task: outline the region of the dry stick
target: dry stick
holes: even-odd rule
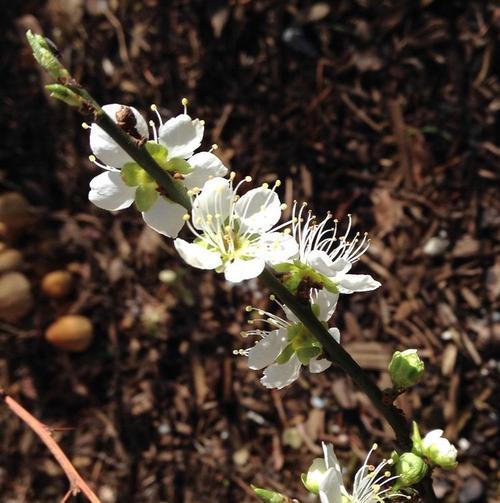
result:
[[[39,437],[51,452],[65,473],[70,485],[70,490],[67,492],[62,501],[67,501],[70,495],[75,495],[79,492],[83,493],[91,503],[102,503],[101,501],[80,475],[52,436],[49,428],[37,419],[10,396],[0,389],[0,396],[4,402],[11,410],[15,414],[31,428]]]

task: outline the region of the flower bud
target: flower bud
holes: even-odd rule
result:
[[[302,482],[307,490],[315,494],[319,494],[319,490],[320,486],[326,475],[327,470],[325,462],[323,458],[315,458],[312,463],[308,470],[307,474],[302,474],[301,477]]]
[[[277,492],[271,490],[255,487],[257,486],[251,485],[252,489],[259,498],[266,503],[287,503],[291,501],[289,498]]]
[[[31,47],[36,60],[54,79],[69,78],[70,74],[59,61],[46,39],[41,35],[32,33],[29,29],[26,34],[27,39]]]
[[[427,474],[428,467],[424,460],[419,456],[410,452],[406,452],[398,456],[398,458],[394,465],[396,473],[399,476],[394,486],[394,490],[404,487],[407,487],[417,483]]]
[[[437,429],[428,433],[422,440],[422,450],[424,455],[434,464],[446,469],[454,469],[458,464],[456,459],[457,455],[457,450],[446,438],[442,437],[443,430]]]
[[[424,371],[424,364],[418,355],[416,349],[409,349],[402,352],[398,351],[395,352],[389,364],[389,371],[391,379],[395,388],[408,388],[418,383],[422,378]]]

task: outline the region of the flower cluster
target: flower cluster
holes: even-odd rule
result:
[[[346,229],[341,234],[339,223],[330,213],[319,222],[305,204],[294,203],[290,220],[280,223],[286,205],[282,204],[276,191],[280,184],[279,179],[271,186],[266,183],[240,194],[243,185],[253,181],[248,175],[236,184],[234,171],[226,177],[228,170],[212,150],[193,153],[201,146],[205,122],[187,115],[187,101],[183,99],[184,113],[163,122],[155,106],[159,127],[151,120],[152,137],[149,141],[149,125],[136,109],[117,104],[106,105],[102,108],[120,127],[146,148],[158,165],[184,186],[192,204],[190,211],[168,198],[150,175],[140,166],[97,124],[90,125],[91,160],[105,171],[93,178],[90,184],[89,200],[101,208],[114,211],[129,207],[134,202],[147,224],[158,232],[174,239],[174,246],[184,261],[193,267],[223,273],[227,281],[235,283],[259,276],[267,264],[282,276],[283,283],[291,292],[310,304],[313,312],[325,327],[333,314],[339,295],[376,289],[381,284],[368,275],[351,273],[352,266],[367,250],[369,241],[366,235],[351,234],[352,220],[349,214]],[[248,356],[250,369],[265,369],[261,382],[268,388],[283,388],[297,379],[302,366],[307,366],[312,373],[321,372],[331,365],[327,359],[319,358],[323,351],[322,346],[286,306],[279,304],[285,312],[285,319],[262,311],[271,330],[251,330],[244,334],[261,337],[255,346],[237,353]],[[191,241],[177,236],[185,223],[192,235]],[[328,332],[337,343],[340,339],[339,329],[331,328]]]
[[[322,443],[324,458],[315,458],[307,474],[303,474],[302,481],[308,490],[319,495],[321,503],[371,503],[387,501],[396,498],[403,498],[410,499],[409,497],[393,491],[391,484],[398,479],[398,475],[392,476],[389,469],[393,463],[392,459],[384,460],[375,467],[369,463],[370,456],[377,448],[376,443],[369,452],[362,466],[355,474],[352,492],[348,491],[344,485],[341,467],[331,444]]]

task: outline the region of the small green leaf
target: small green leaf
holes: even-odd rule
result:
[[[299,348],[296,352],[298,357],[300,361],[303,365],[308,365],[311,359],[318,356],[321,352],[321,349],[316,347],[305,347],[301,348]]]
[[[192,169],[189,163],[185,160],[181,158],[176,157],[171,159],[167,162],[167,170],[171,172],[175,172],[183,174],[187,174],[191,172],[193,170]]]
[[[276,363],[281,364],[288,362],[293,355],[294,353],[293,345],[289,343],[281,353],[276,360]]]
[[[71,106],[76,107],[80,107],[83,101],[81,97],[66,86],[59,84],[52,84],[44,86],[50,92],[50,96],[62,101]]]
[[[159,195],[156,189],[156,184],[150,183],[149,184],[139,185],[135,193],[135,203],[139,211],[144,212],[148,211],[153,205],[156,201]]]
[[[280,493],[270,490],[262,488],[257,487],[252,485],[253,490],[260,499],[266,503],[286,503],[290,501],[287,497]]]
[[[153,141],[148,141],[146,144],[146,149],[156,162],[164,169],[168,169],[168,161],[167,163],[168,156],[168,152],[167,148]]]
[[[130,162],[125,164],[122,168],[121,172],[121,176],[125,184],[131,187],[134,187],[140,185],[152,183],[152,178],[148,175],[144,169],[134,162]]]

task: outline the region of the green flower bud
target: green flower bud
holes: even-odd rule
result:
[[[404,487],[407,487],[417,483],[427,474],[428,467],[424,460],[419,456],[410,452],[405,452],[399,456],[394,466],[396,473],[399,477],[394,486],[394,490]]]
[[[307,490],[315,494],[319,494],[319,488],[326,475],[327,469],[323,458],[315,458],[312,463],[308,470],[307,474],[302,474],[301,477],[302,482]]]
[[[408,388],[418,383],[423,376],[425,365],[419,357],[416,349],[409,349],[402,352],[398,351],[395,352],[389,364],[389,371],[391,379],[395,388]]]
[[[50,96],[62,101],[71,106],[76,107],[80,107],[82,104],[82,98],[77,94],[67,87],[63,85],[59,84],[52,84],[44,86],[50,92]]]
[[[422,439],[422,450],[424,455],[434,464],[448,470],[456,467],[458,463],[456,459],[457,455],[457,450],[446,438],[442,437],[443,430],[438,429],[430,432]]]
[[[70,74],[57,58],[52,49],[44,37],[38,34],[33,34],[29,29],[26,34],[27,39],[33,51],[33,54],[37,62],[55,79],[62,79],[70,78]]]
[[[422,457],[424,454],[423,455],[422,445],[422,441],[421,437],[417,423],[414,420],[412,423],[412,432],[411,439],[413,444],[412,448],[412,452]]]
[[[291,500],[287,497],[277,492],[271,490],[255,487],[257,486],[251,485],[252,489],[261,500],[267,503],[289,503]]]

